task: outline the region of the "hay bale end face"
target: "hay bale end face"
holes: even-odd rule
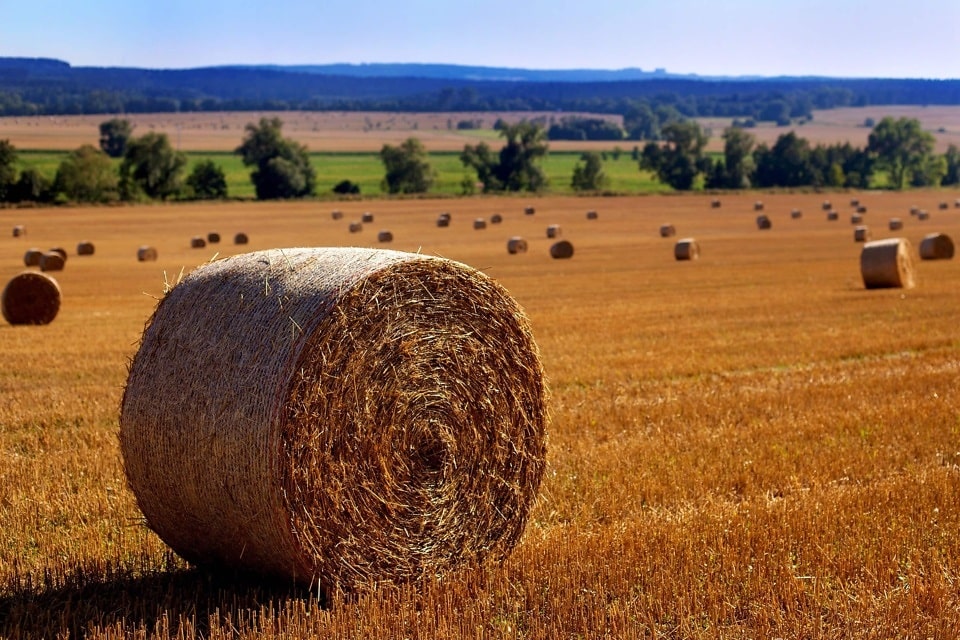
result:
[[[39,261],[39,265],[40,270],[45,272],[50,271],[62,271],[65,266],[65,261],[63,257],[59,252],[49,251],[42,254]]]
[[[768,230],[772,228],[772,222],[770,218],[766,215],[761,215],[756,218],[756,225],[759,230]]]
[[[137,260],[140,262],[156,261],[158,257],[157,251],[154,247],[145,245],[138,248],[137,253]]]
[[[493,224],[501,224],[503,219],[501,214],[493,214],[490,219],[490,223]]]
[[[83,241],[77,244],[77,256],[85,256],[94,255],[95,251],[95,247],[93,243],[89,241]]]
[[[12,237],[21,237],[26,235],[26,228],[22,225],[15,225],[12,230]]]
[[[948,235],[941,233],[932,233],[925,236],[921,242],[919,248],[920,259],[927,260],[953,259],[955,247],[952,239]]]
[[[903,238],[889,238],[865,243],[861,252],[860,262],[862,278],[866,289],[889,288],[911,288],[915,285],[914,268],[911,249],[909,241]]]
[[[684,238],[678,240],[674,247],[674,253],[676,261],[698,260],[700,253],[699,245],[694,238]]]
[[[364,212],[361,217],[361,222],[364,223],[372,223],[374,220],[374,214],[370,212]]]
[[[53,321],[58,314],[61,304],[61,290],[55,279],[50,276],[33,271],[29,271],[17,275],[8,282],[0,296],[0,305],[4,319],[12,325],[45,325]]]
[[[221,238],[220,234],[217,232],[209,232],[207,236],[207,242],[211,244],[215,244],[220,242]]]
[[[388,230],[379,230],[377,238],[378,242],[385,243],[392,242],[394,238],[392,232]]]
[[[206,247],[206,241],[203,237],[199,236],[195,236],[191,238],[190,243],[191,248],[202,248]]]
[[[545,468],[546,390],[538,352],[522,310],[502,287],[474,269],[448,260],[386,250],[347,248],[308,248],[252,252],[204,265],[186,276],[158,304],[130,366],[120,411],[120,447],[128,482],[149,527],[182,556],[194,563],[262,574],[325,590],[346,590],[439,575],[462,564],[505,557],[520,538]]]
[[[891,218],[888,223],[888,228],[892,231],[901,230],[903,227],[903,221],[899,218]]]
[[[660,236],[664,238],[671,237],[676,235],[676,229],[674,225],[670,224],[664,224],[660,226],[659,231]]]
[[[594,220],[598,219],[598,212],[594,210],[591,210],[586,212],[586,219],[590,220]]]
[[[473,228],[477,230],[487,229],[487,224],[485,219],[481,218],[474,219]]]
[[[555,259],[568,259],[573,257],[574,251],[574,246],[568,241],[562,240],[551,245],[549,252],[551,257]]]
[[[508,254],[513,254],[526,253],[528,250],[528,244],[526,240],[519,236],[514,236],[509,239],[507,245]]]
[[[24,255],[24,262],[25,266],[39,266],[40,259],[43,254],[41,250],[35,248],[31,248],[26,251]]]
[[[869,228],[866,226],[861,225],[856,227],[854,231],[854,242],[866,242],[871,240],[871,234]]]
[[[560,237],[561,233],[561,229],[559,225],[555,224],[548,226],[546,230],[546,236],[551,239]]]
[[[234,245],[245,245],[249,243],[249,239],[246,233],[239,232],[234,235]]]

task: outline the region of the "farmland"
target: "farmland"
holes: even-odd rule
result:
[[[887,219],[899,216],[914,250],[931,230],[960,238],[959,192],[920,191],[899,193],[730,195],[714,210],[708,196],[485,198],[343,202],[179,204],[129,207],[0,209],[0,229],[25,224],[25,237],[0,236],[0,274],[4,282],[21,270],[27,247],[67,246],[67,269],[55,275],[64,292],[58,319],[45,327],[0,327],[0,637],[93,637],[566,638],[956,637],[960,629],[960,363],[958,260],[916,262],[916,289],[864,290],[848,200],[859,197],[874,238],[888,237]],[[142,329],[166,286],[205,261],[242,250],[229,242],[238,230],[250,235],[244,251],[287,246],[380,246],[447,257],[477,267],[507,287],[529,315],[551,389],[548,466],[539,499],[518,548],[505,562],[463,569],[426,583],[388,587],[324,603],[307,590],[196,570],[172,554],[144,525],[125,480],[117,441],[119,397]],[[673,260],[673,238],[658,237],[663,222],[698,240],[702,258],[686,263]],[[571,260],[550,260],[544,229],[558,223],[577,251]],[[763,198],[773,229],[757,231],[752,203]],[[529,253],[508,256],[505,241],[514,234],[528,238]],[[218,231],[225,242],[191,250],[189,238]],[[359,234],[347,233],[347,224],[368,210],[377,218]],[[134,256],[141,243],[157,247],[159,261],[138,263]],[[475,232],[471,222],[499,211],[505,221]],[[820,204],[830,197],[841,219],[828,222]],[[80,240],[95,242],[95,256],[74,255]],[[378,229],[391,229],[396,241],[386,246],[375,242]],[[444,210],[453,215],[450,228],[436,228],[435,217]],[[913,204],[931,212],[924,222],[908,215]],[[334,206],[345,213],[343,221],[330,219]]]

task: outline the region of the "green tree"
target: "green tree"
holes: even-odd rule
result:
[[[211,160],[204,160],[197,163],[186,180],[187,185],[190,189],[192,196],[197,199],[222,199],[227,197],[228,191],[226,177],[222,168]]]
[[[123,197],[128,200],[134,199],[141,193],[150,198],[158,198],[164,200],[177,195],[180,191],[183,172],[187,163],[186,155],[173,149],[166,134],[151,132],[129,141],[120,170],[120,184]]]
[[[725,130],[723,136],[724,142],[723,187],[733,189],[745,189],[751,186],[750,178],[753,173],[755,167],[752,154],[754,149],[755,139],[752,134],[739,127],[730,127]]]
[[[133,127],[128,120],[120,118],[114,118],[104,122],[99,125],[100,137],[99,141],[100,147],[107,155],[113,158],[122,158],[125,154],[127,145],[133,133]]]
[[[960,150],[955,144],[950,144],[944,156],[946,167],[946,172],[941,183],[944,186],[948,185],[952,186],[960,184]]]
[[[877,165],[888,172],[890,185],[896,189],[902,189],[906,178],[918,172],[923,173],[923,169],[933,151],[934,141],[932,134],[923,130],[918,120],[904,117],[897,119],[889,116],[883,118],[874,128],[868,138],[867,150],[876,157]]]
[[[548,149],[543,128],[537,124],[526,120],[512,125],[503,123],[499,130],[501,135],[507,142],[495,158],[488,145],[482,142],[475,146],[466,145],[460,157],[464,166],[475,170],[485,192],[498,191],[538,191],[546,186],[546,177],[538,163],[546,154]]]
[[[426,150],[418,139],[410,137],[398,146],[384,144],[380,152],[380,158],[384,165],[386,173],[381,185],[382,189],[392,194],[401,193],[407,194],[414,193],[426,193],[431,187],[435,179],[436,173],[431,167],[427,157]]]
[[[337,183],[332,189],[333,192],[342,195],[359,195],[361,190],[359,185],[354,183],[348,179],[344,179]]]
[[[651,142],[644,146],[640,161],[640,168],[654,172],[660,181],[678,190],[688,190],[692,188],[698,176],[710,170],[710,164],[704,153],[707,139],[699,125],[691,120],[668,123],[663,128],[663,136],[665,144]]]
[[[595,152],[586,152],[581,155],[580,160],[575,167],[573,173],[571,183],[572,188],[577,191],[596,191],[605,187],[608,181],[603,169],[603,162],[599,154]]]
[[[316,186],[316,177],[306,147],[295,141],[282,136],[282,122],[278,117],[260,119],[259,124],[247,123],[244,142],[234,151],[242,157],[244,165],[255,167],[250,176],[258,199],[276,199],[306,197],[313,194]]]
[[[946,157],[930,153],[920,163],[911,169],[910,178],[910,185],[914,187],[933,187],[940,186],[943,179],[947,172],[948,167]]]
[[[52,199],[52,181],[35,168],[27,168],[22,171],[19,178],[13,187],[11,199],[15,202],[46,202]]]
[[[103,151],[91,145],[84,145],[69,154],[59,165],[54,184],[54,191],[72,202],[103,203],[115,201],[119,198],[119,178],[111,160]]]
[[[756,166],[754,174],[754,185],[760,187],[789,187],[813,185],[822,182],[822,176],[819,176],[811,161],[811,149],[808,141],[791,131],[778,137],[773,147],[769,148],[765,145],[761,145],[753,152]]]
[[[10,143],[9,139],[0,140],[0,202],[8,201],[12,196],[12,192],[16,179],[16,167],[17,155],[15,147]]]

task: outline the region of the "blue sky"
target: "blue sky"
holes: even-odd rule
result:
[[[775,0],[593,0],[571,3],[560,0],[352,0],[279,0],[251,3],[241,0],[174,0],[166,2],[127,0],[0,0],[0,56],[53,57],[81,66],[129,66],[155,68],[184,68],[219,64],[369,62],[427,62],[548,69],[637,67],[709,75],[804,75],[960,78],[960,0],[865,1],[841,0],[779,1]]]

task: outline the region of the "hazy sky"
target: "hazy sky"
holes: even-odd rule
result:
[[[0,0],[0,56],[53,57],[81,66],[129,66],[155,68],[181,68],[225,64],[270,63],[285,64],[347,62],[426,62],[549,69],[638,67],[649,70],[660,67],[676,73],[720,74],[803,75],[960,78],[960,0],[807,0],[584,0],[574,3],[563,0],[281,0],[251,3],[241,0],[34,0]]]

